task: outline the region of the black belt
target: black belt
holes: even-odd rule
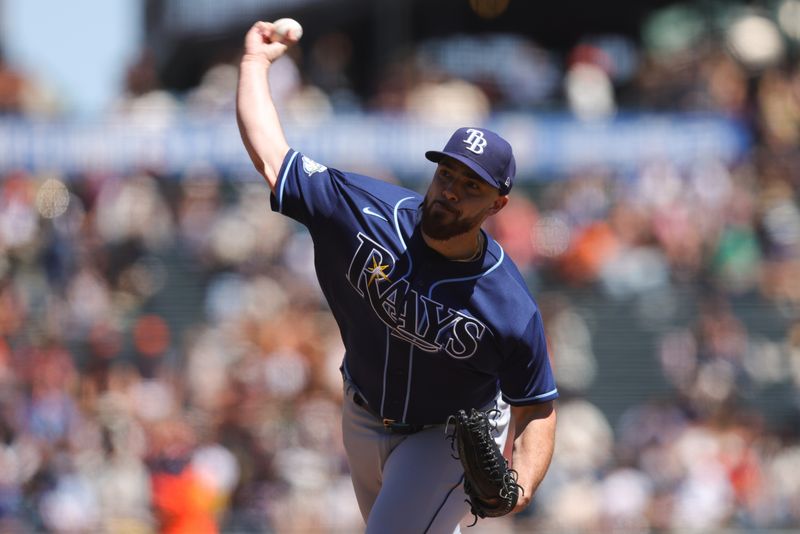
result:
[[[406,435],[413,434],[425,429],[436,425],[413,424],[398,422],[394,420],[382,417],[381,415],[373,411],[372,409],[366,401],[358,392],[354,392],[353,397],[354,403],[361,407],[378,419],[382,421],[384,428],[392,433]]]

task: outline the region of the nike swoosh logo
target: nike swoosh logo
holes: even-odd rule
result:
[[[388,222],[388,221],[384,216],[377,212],[373,211],[371,207],[367,206],[362,209],[362,211],[364,214],[376,217]]]

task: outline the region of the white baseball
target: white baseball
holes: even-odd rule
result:
[[[295,40],[299,41],[303,33],[303,28],[299,22],[291,18],[282,18],[273,22],[273,29],[280,41],[284,41],[291,30],[292,35]]]

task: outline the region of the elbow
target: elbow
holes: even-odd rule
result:
[[[549,401],[539,404],[530,405],[519,407],[512,407],[512,415],[515,420],[515,425],[517,429],[523,429],[531,422],[535,420],[546,420],[555,427],[556,415],[554,401]]]

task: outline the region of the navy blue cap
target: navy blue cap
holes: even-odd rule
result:
[[[428,151],[424,154],[428,160],[438,163],[445,156],[452,158],[466,165],[488,183],[499,190],[501,195],[508,194],[512,186],[516,170],[516,165],[511,146],[508,142],[496,133],[486,129],[474,127],[464,127],[457,130],[451,137],[442,151]]]

